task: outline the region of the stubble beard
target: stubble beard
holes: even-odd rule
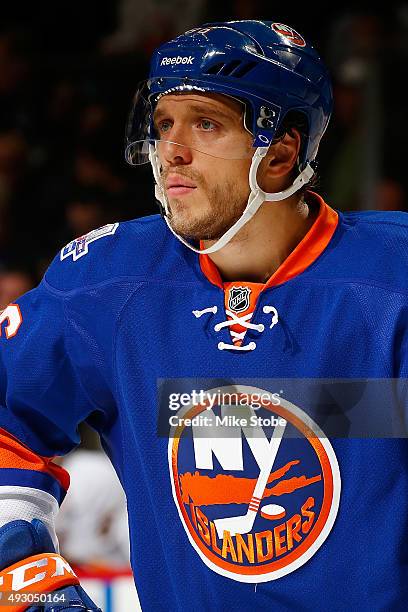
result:
[[[203,182],[202,177],[199,182],[195,176],[194,179],[206,195],[207,205],[205,210],[199,215],[194,215],[194,204],[189,204],[182,199],[172,198],[169,202],[169,221],[174,231],[185,239],[194,240],[218,240],[241,216],[247,204],[249,193],[249,187],[245,190],[239,190],[232,181],[225,180],[222,186],[218,185],[212,188]]]

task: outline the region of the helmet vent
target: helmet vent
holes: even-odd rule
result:
[[[209,74],[219,74],[225,64],[223,63],[218,63],[213,65],[204,73]]]
[[[243,62],[239,60],[235,60],[227,63],[217,63],[210,67],[206,72],[206,74],[220,75],[225,76],[229,76],[237,78],[241,78],[247,74],[251,70],[256,66],[256,62]]]

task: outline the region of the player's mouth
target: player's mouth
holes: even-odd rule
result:
[[[183,177],[179,175],[179,176],[168,177],[165,185],[168,196],[180,196],[189,194],[193,192],[197,187],[194,183]]]

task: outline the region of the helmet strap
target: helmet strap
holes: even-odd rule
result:
[[[251,190],[246,207],[241,216],[214,244],[205,249],[197,249],[181,236],[175,232],[170,223],[169,218],[169,207],[167,198],[161,186],[160,175],[160,164],[155,145],[149,144],[149,159],[152,166],[155,183],[155,197],[160,203],[163,209],[163,216],[166,223],[173,235],[187,247],[198,254],[207,254],[216,252],[223,248],[255,214],[264,201],[281,201],[287,198],[300,189],[301,187],[309,182],[314,173],[312,166],[308,163],[289,188],[280,192],[272,193],[264,192],[258,185],[256,176],[260,162],[267,153],[269,147],[257,147],[253,156],[249,172],[249,185]]]

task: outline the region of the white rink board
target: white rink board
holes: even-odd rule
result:
[[[82,578],[80,581],[82,586],[89,595],[102,610],[104,612],[141,612],[141,608],[132,576],[124,576],[122,577],[116,577],[109,581],[105,581],[99,578]]]

